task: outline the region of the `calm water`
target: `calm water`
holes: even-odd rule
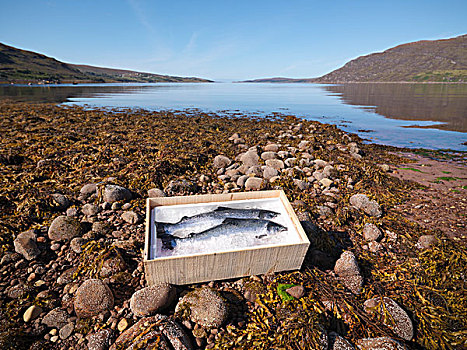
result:
[[[53,102],[67,104],[88,105],[102,107],[131,107],[155,110],[197,108],[208,111],[238,111],[245,114],[266,115],[276,112],[295,115],[309,119],[336,124],[344,130],[356,133],[372,142],[405,147],[419,147],[437,149],[450,149],[467,151],[467,146],[461,144],[467,141],[467,84],[356,84],[334,85],[302,84],[263,84],[212,83],[206,84],[106,84],[41,86],[0,86],[0,98],[7,98],[19,101]]]

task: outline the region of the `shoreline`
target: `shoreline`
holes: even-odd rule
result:
[[[136,315],[130,301],[132,295],[146,286],[141,251],[143,245],[145,200],[149,190],[171,196],[282,188],[285,192],[312,243],[301,272],[282,273],[225,281],[213,281],[204,285],[220,294],[231,312],[219,326],[207,327],[177,314],[171,304],[161,313],[169,317],[165,322],[176,322],[195,348],[220,349],[251,348],[255,341],[266,345],[273,338],[271,346],[289,346],[302,337],[316,341],[324,334],[330,342],[335,333],[355,345],[365,338],[389,337],[409,349],[428,347],[433,340],[452,345],[462,340],[450,323],[457,319],[465,329],[467,300],[460,294],[464,283],[457,270],[467,262],[465,225],[459,217],[465,209],[466,159],[429,159],[443,156],[442,151],[407,157],[407,149],[364,143],[358,136],[344,132],[333,125],[286,116],[266,120],[255,117],[228,117],[200,111],[137,111],[0,102],[0,129],[1,135],[0,171],[4,179],[0,204],[2,209],[0,297],[0,344],[10,344],[27,349],[32,343],[62,349],[79,349],[107,331],[111,345],[129,329],[145,318]],[[85,281],[100,278],[112,291],[115,305],[90,317],[76,317],[76,299]],[[416,330],[410,337],[383,323],[384,319],[365,310],[366,301],[379,296],[391,299],[411,316],[399,322]],[[62,214],[80,221],[83,231],[72,243],[50,235],[51,223]],[[33,229],[37,256],[27,259],[13,241],[20,233]],[[277,291],[281,283],[303,286],[303,295],[285,304]],[[131,194],[114,205],[106,201],[102,191],[109,185],[119,185]],[[336,267],[350,251],[357,270],[348,276]],[[376,212],[354,203],[354,195],[363,195],[376,204]],[[41,310],[32,321],[24,322],[24,313],[35,304]],[[177,297],[182,298],[201,285],[175,287]],[[430,207],[430,199],[423,197],[422,185],[441,200]],[[378,238],[369,240],[364,231],[369,223],[379,231]],[[65,323],[47,323],[51,311],[65,316]],[[445,219],[448,225],[422,221],[436,215]],[[244,154],[249,152],[253,163],[246,172]],[[446,304],[445,309],[432,294],[432,285]],[[229,158],[221,167],[214,165],[220,155]],[[105,274],[94,261],[102,261],[107,270]],[[432,318],[435,326],[421,322],[425,317]],[[455,180],[440,179],[438,185],[431,182],[444,176]],[[459,314],[447,312],[454,308]],[[330,322],[338,319],[340,326]]]

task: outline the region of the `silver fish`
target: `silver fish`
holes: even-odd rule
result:
[[[287,228],[279,224],[272,221],[261,219],[249,219],[225,218],[221,224],[198,233],[189,236],[185,238],[180,238],[165,234],[159,235],[157,236],[162,239],[163,248],[168,249],[172,249],[181,243],[189,243],[200,242],[217,237],[231,238],[233,236],[245,235],[249,241],[252,241],[260,239],[266,236],[276,234],[287,230]]]
[[[261,209],[244,209],[230,208],[221,206],[212,211],[195,215],[190,217],[184,216],[176,223],[156,222],[156,230],[158,235],[171,235],[178,238],[185,238],[204,231],[219,225],[223,223],[224,219],[228,218],[245,219],[260,219],[269,220],[274,218],[280,214],[273,211]]]

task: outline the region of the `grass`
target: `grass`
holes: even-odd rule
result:
[[[398,169],[405,170],[410,170],[418,172],[423,173],[421,170],[410,167],[403,167]]]

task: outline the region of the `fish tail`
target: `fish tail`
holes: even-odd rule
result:
[[[162,247],[165,249],[173,250],[176,244],[176,241],[174,237],[170,235],[166,234],[157,235],[159,236],[157,237],[160,238],[162,242]]]

